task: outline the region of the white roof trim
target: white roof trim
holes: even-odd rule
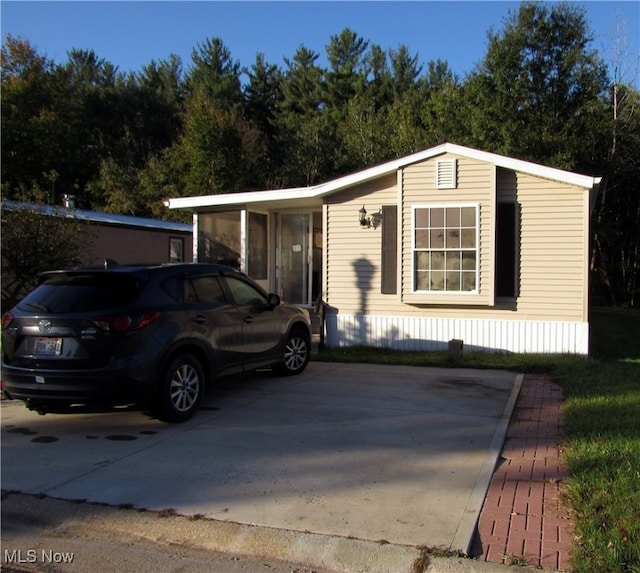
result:
[[[296,199],[316,199],[350,187],[394,172],[407,166],[445,153],[449,153],[494,164],[504,168],[589,189],[596,187],[601,181],[601,177],[591,177],[512,158],[449,143],[445,143],[435,147],[317,185],[308,187],[188,197],[167,199],[164,204],[171,209],[191,209],[202,207],[249,204]]]
[[[189,208],[193,207],[235,205],[256,202],[278,201],[292,199],[312,198],[315,196],[314,187],[305,187],[303,188],[295,188],[223,194],[177,198],[170,199],[165,201],[165,206],[172,208]]]

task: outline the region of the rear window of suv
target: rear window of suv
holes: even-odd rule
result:
[[[58,274],[49,276],[24,299],[19,303],[18,308],[24,312],[54,313],[82,312],[104,310],[124,306],[131,303],[143,286],[133,277],[120,274],[95,273],[84,273],[82,274]]]

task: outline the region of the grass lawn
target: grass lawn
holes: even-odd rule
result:
[[[575,572],[609,572],[640,573],[640,311],[597,309],[592,314],[592,358],[572,369],[558,368],[551,371],[552,378],[563,387],[567,446],[566,459],[569,471],[569,502],[576,513],[577,543],[573,560]]]
[[[577,540],[573,560],[574,573],[640,573],[640,311],[596,308],[592,313],[591,326],[592,356],[588,359],[566,356],[465,353],[459,362],[452,364],[446,352],[423,353],[383,351],[379,349],[350,348],[320,351],[320,359],[325,360],[442,367],[497,368],[529,373],[546,373],[563,388],[564,402],[566,459],[570,476],[568,482],[568,501],[575,514]]]

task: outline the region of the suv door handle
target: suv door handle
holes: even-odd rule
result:
[[[246,324],[252,324],[254,320],[254,319],[251,315],[247,315],[243,320]]]
[[[199,315],[191,319],[192,321],[198,324],[203,324],[206,322],[206,318],[202,315]]]

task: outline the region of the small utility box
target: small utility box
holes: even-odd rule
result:
[[[450,360],[457,361],[461,359],[463,352],[463,347],[464,345],[463,340],[455,339],[451,339],[448,344],[448,355]]]

